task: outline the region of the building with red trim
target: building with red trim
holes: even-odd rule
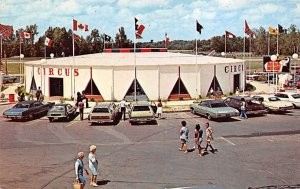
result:
[[[33,91],[40,86],[45,96],[60,96],[68,98],[75,97],[77,92],[85,91],[89,98],[91,98],[108,101],[125,99],[132,100],[135,96],[135,90],[137,100],[156,100],[160,97],[162,100],[185,99],[192,99],[209,95],[211,90],[220,92],[226,94],[233,93],[238,86],[242,90],[242,86],[244,72],[243,61],[238,59],[187,54],[166,52],[166,49],[136,49],[135,54],[133,49],[108,49],[103,53],[50,59],[38,61],[25,62],[26,88],[28,92]]]

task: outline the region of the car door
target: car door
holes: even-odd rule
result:
[[[205,113],[206,111],[207,103],[203,101],[201,102],[200,102],[196,108],[196,112],[199,114],[203,115],[207,114]]]

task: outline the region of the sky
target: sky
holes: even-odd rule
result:
[[[12,25],[15,29],[24,28],[28,25],[37,24],[38,28],[39,36],[44,34],[48,27],[65,27],[71,30],[73,18],[81,23],[88,24],[89,30],[97,29],[102,33],[106,33],[114,38],[119,28],[123,26],[128,38],[134,40],[134,18],[139,19],[138,23],[145,26],[141,41],[159,41],[164,40],[166,32],[171,40],[181,40],[208,39],[214,36],[224,35],[225,30],[229,31],[238,36],[244,36],[244,20],[246,19],[250,28],[257,29],[261,26],[266,29],[270,26],[277,27],[277,23],[287,28],[294,23],[300,29],[300,0],[0,0],[0,24]],[[196,32],[196,19],[203,27],[201,35]],[[91,32],[77,32],[77,34],[85,36]]]

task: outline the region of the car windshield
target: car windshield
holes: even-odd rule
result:
[[[52,111],[64,111],[64,106],[54,106],[52,109]]]
[[[17,104],[13,107],[16,108],[29,108],[31,106],[28,104]]]
[[[222,102],[217,102],[219,103],[212,103],[211,106],[213,108],[226,107],[228,106],[226,104]]]
[[[109,113],[109,109],[107,108],[94,108],[92,112],[95,113]]]
[[[252,100],[247,101],[248,105],[255,104],[261,104],[261,102],[255,99],[250,99]]]
[[[134,106],[133,109],[133,111],[150,111],[150,110],[149,106]]]
[[[269,101],[280,101],[280,99],[276,97],[269,97],[269,99],[268,97]]]
[[[291,96],[295,99],[300,99],[300,94],[292,94]]]

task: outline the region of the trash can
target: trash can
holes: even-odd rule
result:
[[[9,102],[11,103],[15,102],[15,95],[13,94],[9,94]]]

